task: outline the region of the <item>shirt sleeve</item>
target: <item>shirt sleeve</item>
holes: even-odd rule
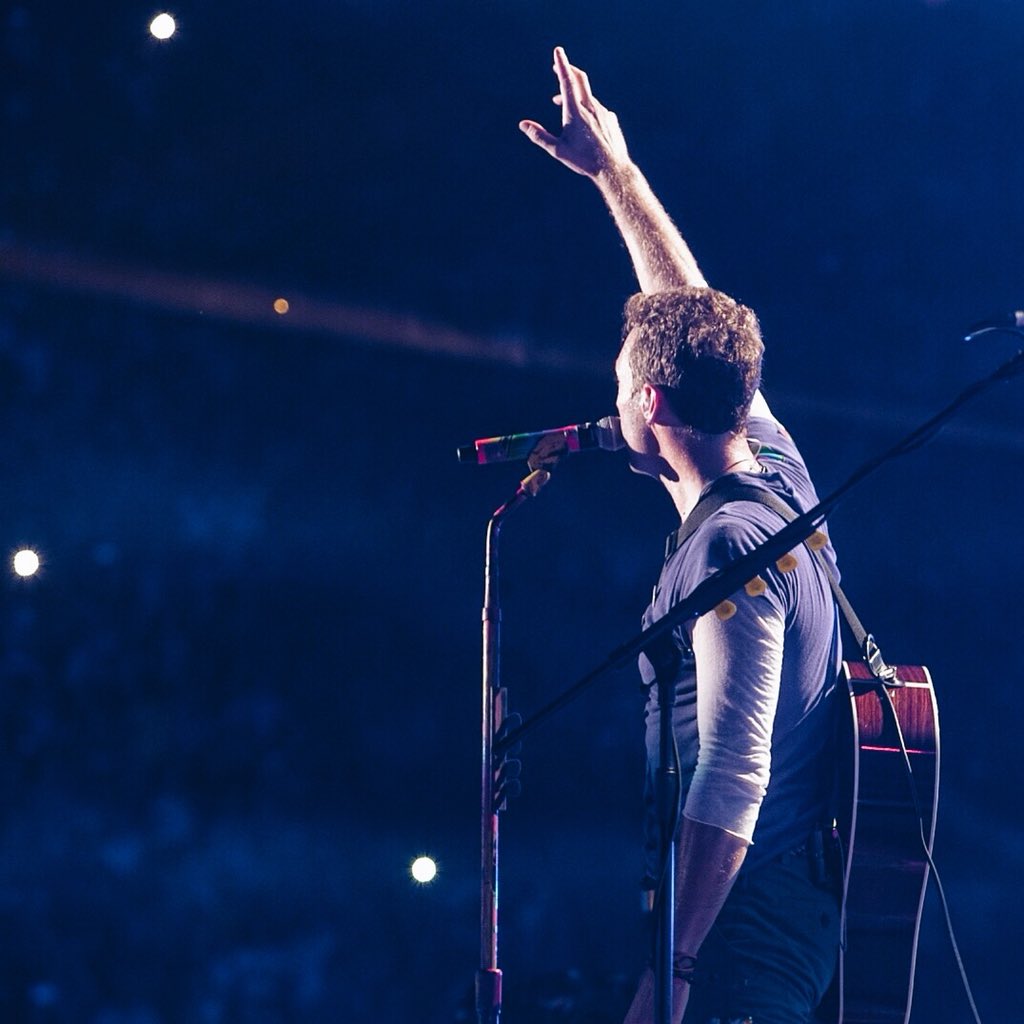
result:
[[[751,843],[758,815],[770,778],[772,732],[778,700],[782,666],[785,610],[770,577],[763,584],[731,595],[728,605],[703,616],[694,624],[692,642],[696,668],[699,747],[697,765],[684,808],[686,818],[719,827]]]

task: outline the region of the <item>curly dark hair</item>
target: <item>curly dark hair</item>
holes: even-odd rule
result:
[[[648,294],[635,294],[627,301],[624,311],[623,339],[634,336],[628,359],[635,385],[650,383],[664,388],[670,405],[682,423],[702,432],[719,433],[739,430],[744,424],[755,392],[759,386],[763,345],[755,312],[714,289],[689,287]]]

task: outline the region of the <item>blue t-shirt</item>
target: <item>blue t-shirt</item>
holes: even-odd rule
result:
[[[750,587],[730,596],[731,614],[712,612],[674,632],[682,656],[675,686],[673,727],[679,752],[684,816],[725,829],[753,843],[745,861],[745,869],[803,843],[815,828],[827,823],[832,789],[833,696],[841,656],[837,612],[826,575],[803,544],[794,551],[796,566],[785,572],[774,566],[762,573],[763,587]],[[752,501],[737,501],[718,509],[666,559],[653,600],[643,618],[646,627],[711,574],[782,528],[786,521],[771,509]],[[747,433],[762,445],[757,458],[763,472],[735,474],[746,483],[757,482],[803,512],[819,501],[801,455],[784,428],[772,419],[750,418]],[[657,770],[659,710],[652,666],[642,654],[639,662],[644,683],[650,686],[646,712],[649,780]],[[834,570],[835,558],[830,543],[823,552]]]

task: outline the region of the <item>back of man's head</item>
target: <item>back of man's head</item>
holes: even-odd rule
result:
[[[744,424],[754,394],[759,386],[763,344],[755,312],[719,291],[706,288],[683,288],[649,294],[636,294],[629,299],[624,310],[623,339],[632,338],[628,356],[635,388],[647,383],[661,387],[680,422],[702,432],[715,434],[739,430]]]

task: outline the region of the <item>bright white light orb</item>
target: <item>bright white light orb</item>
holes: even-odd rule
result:
[[[426,856],[422,856],[415,859],[412,863],[410,870],[412,877],[418,882],[422,884],[426,884],[433,881],[437,874],[437,866],[434,860]]]
[[[154,37],[159,40],[167,40],[176,32],[176,23],[174,18],[168,13],[161,13],[154,17],[149,26],[149,30]]]
[[[17,552],[13,558],[13,567],[15,572],[22,577],[28,577],[34,575],[38,570],[40,566],[40,561],[38,555],[30,549],[24,549]]]

